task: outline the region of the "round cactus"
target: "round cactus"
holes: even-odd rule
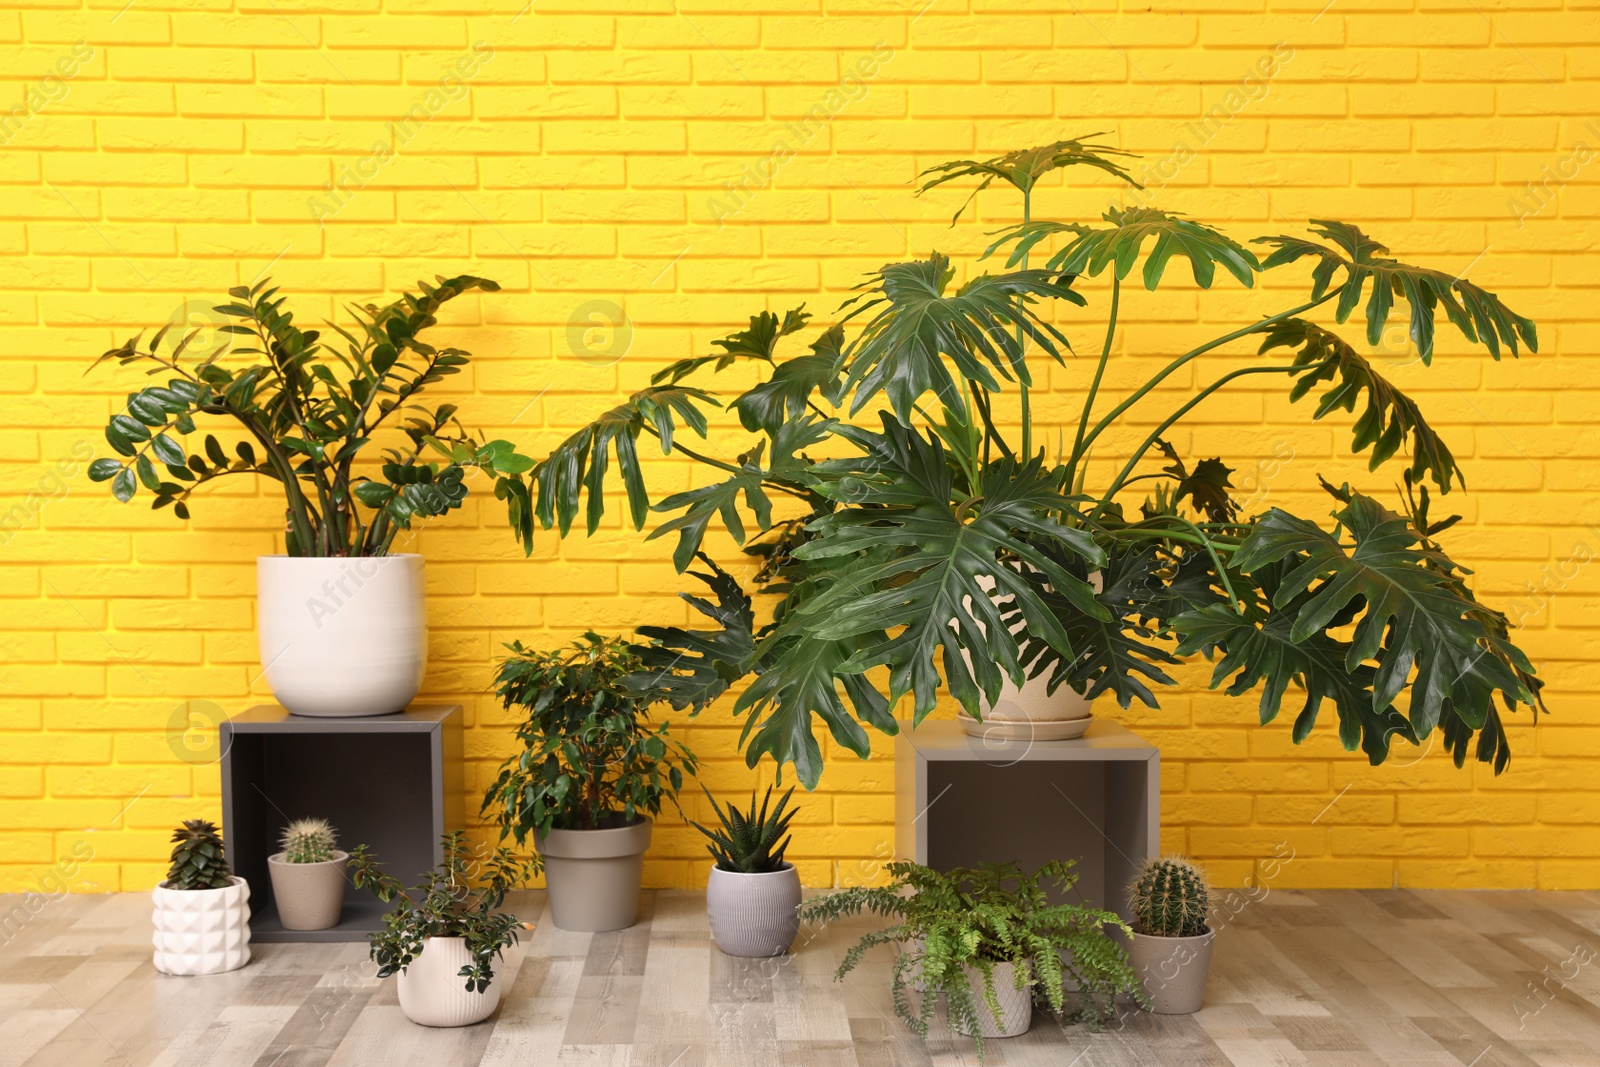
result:
[[[1149,935],[1172,937],[1196,936],[1205,933],[1209,905],[1208,891],[1203,872],[1187,861],[1171,858],[1157,858],[1147,861],[1130,889],[1130,899],[1138,930]]]
[[[285,862],[297,864],[325,862],[334,858],[335,832],[326,819],[307,819],[292,820],[282,833],[281,840]]]

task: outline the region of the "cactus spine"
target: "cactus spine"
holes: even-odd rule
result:
[[[1181,859],[1159,858],[1148,860],[1130,889],[1131,903],[1139,932],[1155,936],[1176,937],[1197,936],[1205,932],[1209,905],[1207,887],[1203,873],[1195,866]]]
[[[174,832],[171,840],[174,844],[166,883],[168,888],[180,890],[200,890],[224,888],[231,884],[231,871],[225,857],[223,842],[214,823],[206,820],[186,820]]]
[[[284,861],[293,864],[304,864],[324,862],[334,859],[335,832],[327,820],[306,818],[291,821],[283,832],[280,841],[285,854]]]

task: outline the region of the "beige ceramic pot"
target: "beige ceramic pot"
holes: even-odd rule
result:
[[[421,1025],[437,1027],[457,1027],[481,1022],[494,1012],[500,1000],[501,982],[493,980],[483,992],[468,989],[466,980],[458,972],[472,962],[464,937],[435,937],[426,939],[422,953],[397,976],[397,994],[402,1011],[409,1019]]]
[[[339,923],[346,884],[347,852],[336,851],[332,860],[314,863],[291,863],[286,861],[283,851],[268,857],[268,864],[275,904],[280,922],[285,929],[305,931],[329,929]]]
[[[635,924],[642,877],[643,857],[651,841],[652,821],[645,817],[634,823],[619,827],[590,830],[555,830],[536,838],[536,847],[543,860],[552,921],[558,929],[583,932],[603,932],[627,928]]]
[[[1128,954],[1133,970],[1144,986],[1154,1012],[1169,1015],[1192,1014],[1202,1007],[1215,931],[1207,930],[1204,934],[1188,937],[1163,937],[1134,932],[1130,940]]]

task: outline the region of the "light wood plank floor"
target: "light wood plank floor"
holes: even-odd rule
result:
[[[700,893],[647,893],[636,928],[604,935],[566,934],[546,924],[511,953],[496,981],[505,983],[502,1006],[486,1024],[436,1031],[411,1024],[400,1014],[393,983],[370,980],[363,945],[259,945],[248,968],[200,979],[159,976],[150,965],[147,896],[69,897],[50,903],[0,945],[0,1067],[307,1067],[489,1065],[496,1067],[890,1067],[977,1063],[969,1040],[919,1040],[891,1016],[885,954],[838,983],[832,977],[839,956],[871,919],[803,933],[800,951],[777,961],[742,961],[723,956],[710,943]],[[988,1043],[988,1063],[1002,1067],[1232,1066],[1600,1067],[1600,895],[1444,892],[1306,892],[1275,889],[1243,905],[1220,929],[1206,1008],[1193,1017],[1166,1018],[1134,1013],[1100,1032],[1058,1025],[1042,1014],[1025,1037]],[[524,893],[513,904],[523,918],[541,919],[543,893]],[[0,898],[1,915],[19,898]]]

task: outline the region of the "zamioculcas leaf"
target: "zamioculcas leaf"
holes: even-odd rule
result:
[[[112,493],[119,502],[126,502],[134,496],[137,488],[134,473],[131,468],[123,468],[111,480]]]

